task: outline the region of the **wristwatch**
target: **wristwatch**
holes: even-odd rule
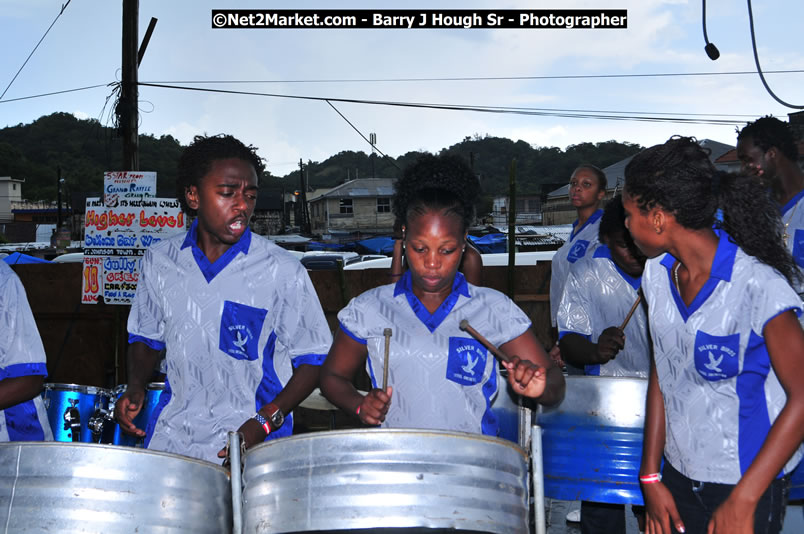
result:
[[[278,430],[284,424],[284,415],[279,407],[273,403],[269,403],[266,410],[269,414],[268,418],[263,417],[259,410],[257,411],[253,417],[256,420],[262,425],[267,434],[270,434],[270,432]]]

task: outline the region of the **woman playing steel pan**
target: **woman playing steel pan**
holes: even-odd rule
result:
[[[563,398],[564,380],[561,371],[549,359],[530,329],[530,320],[509,298],[494,290],[468,284],[458,270],[474,211],[472,203],[479,193],[479,182],[467,165],[455,157],[425,155],[407,169],[396,185],[393,209],[402,222],[408,270],[398,282],[369,290],[351,301],[338,315],[340,326],[321,372],[321,390],[332,403],[358,416],[363,423],[400,428],[428,428],[498,435],[497,422],[489,407],[497,391],[497,362],[484,346],[459,328],[463,319],[512,358],[506,365],[509,383],[515,392],[553,405]],[[352,377],[365,364],[374,387],[365,397],[352,386]],[[384,391],[377,379],[384,374],[385,332],[388,328],[392,330],[388,362],[389,385]]]
[[[773,533],[781,530],[788,476],[804,454],[804,334],[795,314],[801,313],[801,300],[789,284],[799,273],[782,240],[782,226],[777,207],[751,178],[716,172],[705,151],[691,138],[675,138],[637,154],[625,169],[624,205],[627,225],[638,247],[649,257],[641,284],[648,303],[653,352],[647,397],[644,443],[640,480],[647,510],[647,534],[694,533]],[[713,230],[718,210],[722,210],[722,221]],[[665,461],[660,475],[662,455]]]

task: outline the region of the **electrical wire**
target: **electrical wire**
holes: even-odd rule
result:
[[[386,78],[364,79],[322,79],[260,80],[192,80],[188,81],[166,80],[147,81],[142,83],[169,84],[208,84],[227,83],[236,84],[259,83],[380,83],[388,82],[395,83],[403,82],[466,81],[508,81],[586,79],[670,77],[694,77],[709,76],[754,75],[755,71],[728,71],[724,72],[663,73],[645,73],[585,75],[559,75],[525,76],[473,77],[443,77],[421,78]],[[803,69],[794,69],[792,70],[783,70],[765,71],[769,74],[791,74],[804,73]]]
[[[25,100],[47,96],[51,96],[61,94],[80,91],[102,87],[106,87],[112,84],[97,84],[94,85],[70,89],[34,95],[23,97],[14,98],[12,99],[0,100],[0,104],[13,102]]]
[[[362,137],[365,141],[371,145],[373,150],[375,150],[381,154],[387,160],[392,162],[400,171],[401,167],[398,166],[394,159],[389,157],[388,155],[384,153],[371,142],[349,119],[328,100],[326,100],[327,103]]]
[[[545,108],[512,108],[489,106],[468,106],[448,104],[439,104],[416,102],[386,101],[309,96],[254,92],[179,86],[139,82],[138,85],[150,87],[222,94],[231,94],[316,101],[328,101],[359,104],[432,109],[455,111],[468,111],[503,114],[514,114],[536,116],[547,116],[567,118],[582,118],[606,120],[617,120],[649,122],[724,125],[741,126],[744,121],[729,119],[714,119],[671,117],[667,116],[630,114],[618,115],[619,112],[602,113],[585,110],[575,112]]]
[[[20,73],[32,56],[49,32],[63,13],[71,1],[72,0],[67,0],[66,4],[63,4],[59,13],[36,45],[31,52],[5,89],[1,95],[0,93],[0,99],[2,99],[8,90],[14,82]]]
[[[769,86],[766,80],[760,65],[756,42],[751,0],[747,0],[749,19],[750,31],[753,53],[758,74],[763,85],[772,98],[784,106],[794,109],[804,109],[804,105],[795,105],[785,102],[774,93]]]

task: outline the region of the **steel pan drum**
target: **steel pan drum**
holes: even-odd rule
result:
[[[12,442],[0,444],[0,524],[5,525],[5,532],[29,533],[88,532],[109,534],[124,533],[220,533],[232,531],[231,488],[227,471],[211,463],[167,453],[96,444],[45,442]]]
[[[791,484],[789,498],[791,500],[804,500],[804,461],[802,461],[794,471],[791,478]]]
[[[157,405],[164,390],[165,384],[161,382],[147,383],[144,402],[142,409],[133,421],[136,426],[143,430],[147,430],[147,426],[156,409]],[[109,440],[103,442],[110,442],[117,445],[142,447],[144,438],[139,438],[135,436],[124,433],[118,423],[114,423],[113,434]],[[112,398],[109,411],[113,413],[117,401],[126,390],[126,385],[119,385],[113,391]]]
[[[559,406],[545,409],[535,417],[543,430],[544,495],[548,497],[563,500],[583,500],[606,503],[643,504],[638,478],[642,449],[647,379],[580,376],[566,376],[566,396]]]
[[[89,423],[92,418],[102,418],[102,414],[106,413],[111,395],[109,391],[101,388],[74,384],[45,383],[42,395],[55,441],[92,443],[101,441],[101,434],[93,434]]]
[[[243,473],[243,532],[248,533],[326,532],[375,530],[380,531],[429,532],[434,529],[511,534],[528,533],[528,481],[527,456],[518,446],[500,439],[471,434],[431,430],[359,429],[303,434],[263,443],[246,452]]]

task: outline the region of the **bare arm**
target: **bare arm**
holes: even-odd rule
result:
[[[504,364],[509,371],[509,382],[516,392],[532,398],[545,405],[556,405],[563,399],[565,391],[565,382],[563,374],[558,366],[552,362],[530,329],[529,329],[518,337],[500,346],[501,350],[515,359],[512,363]]]
[[[389,283],[395,283],[404,273],[404,247],[402,239],[395,239],[391,265],[389,273]]]
[[[305,399],[312,393],[319,381],[320,371],[320,365],[303,364],[294,370],[293,374],[286,385],[276,396],[272,402],[285,414],[289,413],[294,409]]]
[[[561,339],[561,356],[563,360],[577,367],[582,368],[586,365],[604,364],[613,359],[624,346],[625,341],[623,332],[617,327],[612,326],[604,330],[600,335],[596,343],[591,342],[581,335],[574,333],[567,333]]]
[[[365,397],[353,387],[352,380],[360,367],[364,365],[368,354],[366,346],[354,340],[340,329],[336,334],[331,348],[321,370],[321,389],[323,394],[334,404],[348,413],[356,414],[364,423],[376,425],[383,421],[389,405],[392,391],[390,386],[386,392],[375,388]]]
[[[123,431],[141,437],[145,437],[145,432],[134,425],[133,420],[139,413],[143,405],[147,383],[152,374],[161,352],[150,347],[143,342],[137,341],[129,345],[127,356],[127,366],[128,384],[125,392],[116,403],[114,415]]]
[[[650,370],[647,394],[642,461],[639,473],[642,476],[661,472],[661,464],[666,437],[664,401],[660,388],[653,355],[651,350]],[[683,524],[678,513],[673,497],[667,488],[660,481],[641,485],[646,508],[646,533],[653,534],[672,534],[671,521],[678,532],[683,532]]]
[[[804,343],[804,333],[794,313],[789,310],[768,321],[763,331],[773,369],[787,396],[786,404],[774,422],[759,452],[728,498],[715,512],[709,526],[709,532],[739,532],[740,528],[753,530],[753,514],[760,498],[804,439]]]
[[[42,391],[44,380],[44,376],[40,375],[25,375],[27,376],[12,377],[4,379],[0,381],[0,410],[4,410],[30,400],[39,395]]]
[[[478,286],[482,284],[482,276],[483,266],[481,254],[467,238],[466,243],[466,248],[463,254],[460,270],[468,283]]]

